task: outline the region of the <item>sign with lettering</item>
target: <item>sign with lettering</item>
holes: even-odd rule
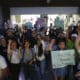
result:
[[[61,50],[57,51],[53,51],[51,52],[51,56],[52,68],[59,68],[64,67],[70,65],[75,65],[75,50]]]

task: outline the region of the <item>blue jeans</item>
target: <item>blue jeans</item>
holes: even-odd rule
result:
[[[65,77],[66,71],[66,67],[61,67],[63,68],[59,68],[53,69],[53,72],[56,76],[61,77]]]
[[[45,60],[43,60],[38,63],[40,64],[36,66],[37,73],[39,78],[39,80],[45,80],[44,77],[45,79],[44,75],[45,77],[44,72],[45,74]]]

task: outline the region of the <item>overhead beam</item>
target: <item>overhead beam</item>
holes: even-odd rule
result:
[[[48,2],[47,4],[47,0],[4,0],[3,3],[5,5],[7,5],[11,7],[48,7],[46,6],[50,7],[61,6],[65,7],[63,6],[80,6],[80,2],[77,0],[50,0],[49,4]]]

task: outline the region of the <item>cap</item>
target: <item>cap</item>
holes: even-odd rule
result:
[[[75,34],[72,34],[71,37],[77,37],[79,35]]]

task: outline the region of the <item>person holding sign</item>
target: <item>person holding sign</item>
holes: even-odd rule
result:
[[[53,80],[64,80],[66,73],[66,65],[65,67],[57,68],[53,69],[54,77],[55,79]],[[61,39],[63,40],[59,40],[58,45],[57,51],[58,50],[66,50],[66,45],[65,40]]]

